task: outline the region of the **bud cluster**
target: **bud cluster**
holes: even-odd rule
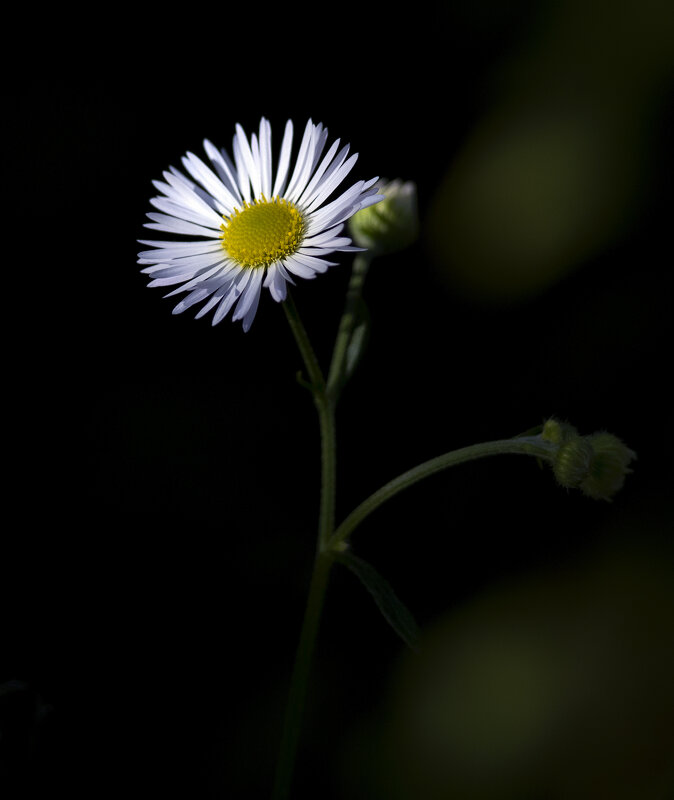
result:
[[[573,426],[550,418],[544,425],[540,438],[557,446],[551,457],[552,469],[559,484],[567,488],[578,488],[586,495],[594,499],[602,499],[608,501],[622,488],[626,475],[630,473],[629,464],[637,455],[618,438],[607,432],[599,432],[586,436],[581,436]]]

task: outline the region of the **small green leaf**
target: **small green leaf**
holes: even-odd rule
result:
[[[314,388],[312,384],[304,378],[302,371],[301,370],[296,372],[296,379],[299,385],[313,393],[314,392]]]
[[[389,583],[367,562],[356,556],[351,552],[347,551],[337,555],[336,559],[351,570],[358,577],[365,587],[369,591],[382,614],[396,632],[411,649],[416,650],[419,633],[417,624],[408,608],[399,600]]]

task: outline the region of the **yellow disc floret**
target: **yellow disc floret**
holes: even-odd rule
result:
[[[303,216],[294,204],[283,198],[275,197],[269,200],[262,196],[251,203],[245,202],[242,209],[237,209],[229,216],[224,217],[225,221],[221,228],[222,245],[229,256],[243,267],[254,268],[268,266],[297,251],[304,237],[305,225]]]

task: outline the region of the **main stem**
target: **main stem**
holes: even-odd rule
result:
[[[335,507],[336,463],[335,404],[328,393],[326,382],[292,296],[288,292],[287,299],[282,305],[306,367],[310,385],[319,418],[321,441],[321,497],[320,501],[318,547],[319,551],[324,550],[334,530]]]
[[[290,790],[302,724],[306,693],[314,649],[330,571],[333,560],[331,554],[318,552],[315,560],[303,623],[292,675],[278,759],[273,796],[273,800],[287,800]]]
[[[336,467],[335,430],[334,404],[328,396],[326,382],[292,297],[289,293],[283,307],[304,362],[319,418],[321,441],[321,489],[317,546],[307,603],[294,664],[277,766],[273,795],[273,800],[288,800],[299,741],[309,675],[321,615],[331,567],[334,559],[332,553],[327,546],[334,532]]]

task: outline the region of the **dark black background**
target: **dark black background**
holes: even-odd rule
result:
[[[374,514],[355,537],[354,548],[384,573],[424,626],[500,582],[576,564],[597,548],[640,546],[655,562],[671,556],[672,402],[671,387],[671,112],[664,69],[640,146],[650,153],[629,222],[545,290],[510,302],[486,302],[452,285],[429,247],[425,227],[446,171],[498,94],[504,66],[545,31],[554,4],[481,2],[363,23],[359,8],[281,12],[278,17],[183,9],[140,28],[132,18],[100,21],[42,20],[39,39],[26,23],[23,55],[10,83],[6,197],[13,211],[5,231],[5,380],[8,472],[3,552],[2,710],[6,797],[115,796],[265,797],[270,786],[285,697],[311,567],[320,480],[318,426],[310,398],[293,378],[301,363],[280,308],[266,298],[248,335],[236,324],[172,316],[159,291],[148,291],[135,261],[154,178],[207,137],[228,148],[236,121],[252,132],[263,114],[271,120],[278,144],[285,119],[320,121],[360,153],[357,177],[399,177],[417,182],[423,235],[411,249],[374,265],[364,292],[373,318],[370,345],[338,411],[338,517],[408,467],[454,447],[516,434],[555,414],[587,432],[606,427],[638,451],[637,469],[612,505],[564,492],[529,459],[495,459],[429,479]],[[297,797],[368,797],[367,791],[342,764],[342,750],[360,721],[381,707],[402,648],[354,578],[337,570],[330,586],[297,776]],[[296,289],[295,297],[322,363],[328,359],[348,279],[347,263]]]

